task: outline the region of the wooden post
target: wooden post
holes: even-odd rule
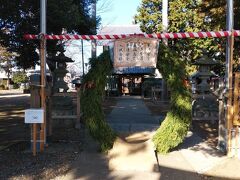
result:
[[[229,38],[229,44],[230,48],[229,61],[228,81],[229,85],[228,93],[227,108],[227,129],[228,137],[227,141],[228,147],[227,145],[228,151],[228,156],[232,156],[232,142],[233,138],[232,137],[233,119],[233,107],[232,103],[233,97],[233,72],[232,68],[233,64],[233,54],[234,38],[233,31],[232,29],[231,38]]]
[[[234,99],[233,110],[233,125],[238,126],[240,125],[239,118],[239,94],[240,96],[239,91],[239,85],[240,73],[238,72],[235,73],[234,84],[234,97],[233,101]]]
[[[240,73],[238,72],[235,73],[234,82],[234,92],[233,103],[234,101],[233,108],[233,126],[235,126],[235,144],[234,142],[235,146],[235,150],[233,155],[237,157],[239,152],[238,153],[240,144],[239,142],[240,138],[239,140],[239,131],[238,126],[240,125],[239,116],[239,98],[240,92],[239,94]]]
[[[40,108],[40,99],[39,88],[38,88],[35,86],[31,86],[31,92],[30,90],[31,95],[30,102],[30,107],[33,108]],[[37,152],[37,141],[38,135],[37,137],[39,125],[35,123],[33,124],[32,125],[32,139],[31,143],[32,143],[33,156],[36,156]]]
[[[36,156],[36,153],[37,149],[36,151],[37,147],[37,125],[35,122],[32,126],[32,135],[33,139],[32,146],[33,152],[33,156]]]
[[[47,0],[40,0],[40,30],[41,34],[40,41],[40,54],[41,72],[41,106],[44,111],[44,117],[42,125],[41,123],[40,138],[40,152],[43,152],[45,143],[46,141],[46,96],[45,94],[46,80],[46,41],[45,37],[46,31],[46,8]]]
[[[45,93],[46,81],[45,77],[46,71],[45,53],[45,43],[46,41],[43,34],[40,41],[40,52],[41,70],[41,102],[41,106],[44,111],[44,120],[42,124],[41,123],[40,138],[40,151],[43,152],[44,148],[45,141],[46,137],[46,97]]]
[[[238,146],[239,146],[238,140],[239,142],[238,136],[239,138],[238,128],[235,128],[235,139],[234,137],[235,141],[234,145],[235,143],[234,156],[237,157],[239,148]]]
[[[52,134],[52,99],[53,98],[49,97],[48,108],[48,135],[51,136]]]

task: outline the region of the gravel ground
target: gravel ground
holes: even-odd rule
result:
[[[51,138],[47,138],[48,143],[43,153],[38,153],[36,157],[33,156],[31,150],[29,141],[23,141],[16,143],[1,151],[0,152],[0,162],[5,162],[0,164],[1,171],[0,175],[0,179],[21,179],[25,180],[40,179],[51,179],[57,176],[67,173],[71,168],[72,163],[80,154],[83,150],[85,142],[85,128],[82,126],[80,130],[78,129],[53,129],[54,134]]]
[[[57,129],[53,129],[53,135],[47,139],[48,143],[48,147],[45,148],[44,153],[38,153],[36,157],[33,157],[30,146],[30,130],[29,126],[23,123],[23,110],[28,107],[28,97],[8,97],[0,99],[2,106],[0,113],[0,128],[4,129],[4,131],[0,131],[0,148],[3,147],[0,151],[0,167],[1,171],[0,175],[0,179],[26,180],[43,179],[52,179],[60,175],[64,175],[72,168],[72,164],[79,156],[85,146],[85,136],[86,132],[83,125],[80,130],[78,129],[65,129],[61,128]],[[103,103],[103,109],[105,114],[110,113],[116,103],[116,99],[112,98],[107,98]],[[8,94],[12,96],[12,92]],[[8,104],[7,108],[4,104]]]
[[[1,152],[0,153],[0,162],[5,162],[0,164],[1,173],[0,174],[0,179],[21,179],[25,180],[38,179],[51,179],[59,175],[67,173],[71,168],[71,164],[78,156],[81,151],[82,147],[81,143],[72,143],[66,142],[68,143],[51,143],[44,153],[39,154],[35,157],[33,156],[31,151],[27,150],[22,150],[22,146],[26,146],[22,144],[17,144]]]

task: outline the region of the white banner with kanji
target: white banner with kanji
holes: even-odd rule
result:
[[[129,37],[131,38],[115,40],[114,45],[114,68],[125,67],[156,67],[158,48],[158,40],[156,39],[152,39],[140,37]]]

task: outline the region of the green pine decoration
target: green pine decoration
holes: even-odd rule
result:
[[[166,153],[176,147],[181,143],[182,143],[186,135],[190,125],[191,119],[191,95],[189,91],[185,86],[183,81],[186,78],[185,65],[178,55],[165,46],[161,44],[159,48],[157,66],[166,81],[171,92],[171,101],[170,99],[171,106],[170,110],[167,114],[165,119],[156,133],[153,138],[154,143],[157,151],[161,153]]]
[[[88,84],[89,82],[93,83],[93,87],[83,87],[81,94],[81,106],[83,114],[83,118],[87,128],[90,134],[93,138],[99,142],[101,152],[105,152],[112,148],[116,135],[115,133],[107,123],[105,120],[105,118],[102,107],[102,101],[104,96],[105,90],[104,90],[108,75],[110,75],[112,68],[111,60],[110,59],[109,52],[105,50],[100,56],[95,59],[91,59],[90,63],[91,65],[91,69],[86,75],[83,80],[83,84]]]

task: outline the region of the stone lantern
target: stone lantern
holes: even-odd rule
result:
[[[194,78],[192,75],[192,79],[195,79],[196,87],[196,91],[200,93],[201,94],[205,94],[210,92],[210,82],[209,84],[210,77],[214,75],[210,70],[212,66],[218,64],[218,63],[206,55],[206,53],[204,53],[204,55],[200,58],[196,60],[193,64],[198,66],[198,72],[195,73]]]
[[[56,64],[56,68],[53,73],[54,77],[53,84],[53,92],[56,93],[61,92],[59,91],[65,92],[69,89],[66,82],[65,83],[64,78],[67,72],[68,74],[68,71],[66,69],[67,66],[66,65],[67,62],[73,62],[71,58],[66,57],[63,53],[62,51],[58,56],[51,58],[51,61],[54,61]]]
[[[204,52],[203,56],[196,60],[193,64],[198,66],[198,71],[191,76],[191,78],[193,82],[196,86],[195,85],[196,95],[193,91],[192,99],[193,97],[192,110],[192,116],[193,120],[209,120],[213,122],[218,120],[218,105],[217,98],[212,92],[210,88],[210,85],[211,77],[216,76],[215,74],[210,71],[212,66],[218,64],[218,63],[209,57]]]
[[[64,80],[65,75],[69,72],[66,69],[67,65],[65,64],[68,62],[73,62],[70,58],[66,57],[62,52],[57,56],[56,56],[49,58],[49,62],[50,61],[55,65],[52,75],[53,73],[53,84],[52,93],[53,91],[52,98],[52,110],[53,126],[56,127],[61,127],[72,126],[73,122],[71,119],[61,118],[65,116],[70,116],[73,114],[74,110],[73,102],[72,97],[66,95],[60,95],[60,93],[66,93],[69,88],[67,84]]]

